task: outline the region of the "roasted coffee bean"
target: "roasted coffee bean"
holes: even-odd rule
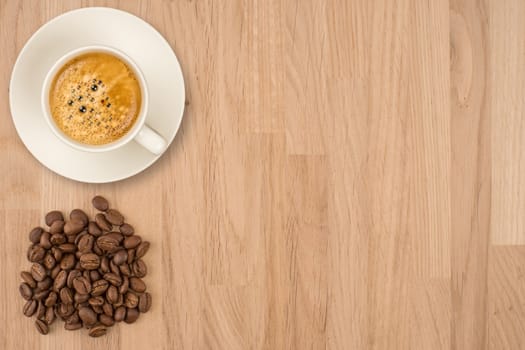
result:
[[[108,210],[109,206],[109,204],[107,200],[103,197],[98,195],[92,199],[92,203],[93,207],[97,209],[97,210],[104,211]]]
[[[73,268],[74,267],[76,263],[76,259],[74,255],[75,254],[65,254],[60,262],[60,265],[61,269],[65,270],[69,270]]]
[[[88,217],[86,213],[80,209],[74,209],[70,214],[70,220],[72,221],[76,220],[82,222],[83,226],[85,227],[88,223]]]
[[[146,312],[151,308],[152,298],[150,293],[146,292],[139,297],[139,301],[138,308],[141,313],[145,313]]]
[[[21,273],[21,277],[25,283],[26,283],[32,288],[36,288],[36,281],[35,281],[30,273],[26,271],[22,271]]]
[[[109,303],[114,304],[118,302],[119,294],[117,288],[114,286],[109,286],[106,293],[106,298]]]
[[[119,231],[125,236],[129,236],[133,235],[134,231],[134,227],[129,224],[125,223],[119,227]]]
[[[36,300],[45,300],[50,293],[50,290],[42,290],[36,289],[33,295],[33,299]]]
[[[75,243],[76,239],[76,237],[79,235],[72,234],[70,235],[66,235],[67,244],[68,243]]]
[[[124,222],[124,218],[122,214],[117,210],[113,209],[108,209],[106,213],[107,222],[108,221],[115,226],[119,226],[123,224]]]
[[[88,303],[92,306],[102,306],[104,303],[104,298],[101,296],[96,296],[98,297],[93,297],[88,300]]]
[[[34,300],[28,300],[24,305],[23,310],[23,314],[28,317],[31,317],[36,311],[38,302]]]
[[[65,235],[59,233],[55,233],[51,235],[50,240],[51,244],[55,245],[59,245],[65,243],[66,243],[67,240]]]
[[[67,274],[67,285],[69,288],[73,288],[73,280],[78,277],[82,276],[82,274],[80,270],[76,269],[72,270]]]
[[[139,298],[135,293],[131,292],[127,292],[124,299],[125,299],[124,304],[127,308],[133,308],[137,307],[139,302]]]
[[[43,263],[44,267],[49,270],[51,270],[55,267],[56,263],[56,261],[52,254],[48,253],[47,253],[44,258]]]
[[[99,337],[105,335],[107,331],[107,328],[103,325],[97,325],[91,328],[90,329],[88,334],[92,337]]]
[[[99,272],[97,271],[99,270],[94,270],[90,271],[90,280],[93,281],[91,282],[96,281],[102,278]]]
[[[97,213],[95,217],[95,221],[99,228],[103,230],[104,231],[111,231],[112,227],[112,225],[106,218],[104,214],[100,213]]]
[[[93,246],[93,252],[101,257],[104,253],[96,243],[96,241]]]
[[[129,324],[133,323],[138,319],[140,315],[139,311],[135,308],[128,308],[126,314],[124,321]]]
[[[83,276],[79,277],[78,277],[73,280],[73,286],[76,292],[80,294],[89,294],[91,291],[91,283]]]
[[[51,270],[50,275],[50,277],[53,279],[55,279],[58,274],[61,270],[61,269],[59,265],[57,265]]]
[[[75,308],[73,304],[67,304],[61,303],[59,306],[59,314],[63,316],[63,317],[67,317],[71,315],[75,312]]]
[[[60,291],[60,299],[62,303],[67,304],[73,304],[74,299],[73,298],[73,293],[71,289],[67,287],[63,287]]]
[[[150,244],[148,241],[143,241],[136,249],[135,254],[136,258],[142,258],[147,252],[149,250]]]
[[[53,284],[53,280],[49,277],[45,277],[44,280],[37,282],[37,289],[41,290],[45,290],[49,289],[52,285]]]
[[[107,281],[103,279],[100,280],[96,280],[94,283],[93,281],[91,295],[94,296],[99,296],[105,293],[109,286],[109,285],[108,281]]]
[[[29,234],[29,239],[32,243],[36,244],[40,242],[40,239],[43,232],[43,229],[40,227],[36,227],[32,229]]]
[[[123,295],[119,293],[118,296],[117,300],[113,305],[115,308],[120,306],[124,304],[124,299]]]
[[[130,277],[132,273],[131,270],[130,266],[127,264],[122,264],[124,265],[120,265],[119,267],[121,274],[121,275]]]
[[[50,249],[52,246],[52,244],[50,240],[50,233],[46,232],[43,232],[40,238],[40,246],[45,249]]]
[[[95,312],[93,311],[91,307],[82,307],[78,309],[78,314],[83,323],[88,326],[93,325],[97,322],[97,316]]]
[[[132,265],[132,271],[135,276],[141,278],[147,275],[147,267],[143,260],[141,259],[137,259]]]
[[[117,236],[113,233],[109,233],[101,236],[97,238],[97,245],[104,251],[108,252],[112,252],[118,247],[120,243]]]
[[[105,302],[102,306],[104,314],[111,317],[113,316],[113,312],[114,310],[111,304]]]
[[[51,307],[55,305],[57,301],[58,296],[56,292],[51,292],[46,299],[44,303],[46,307]]]
[[[107,256],[103,256],[101,260],[100,269],[100,270],[102,273],[106,273],[110,271],[109,264],[109,258],[108,260]]]
[[[77,247],[79,252],[84,253],[90,252],[93,248],[94,240],[95,240],[94,236],[90,235],[91,234],[86,233],[78,240]]]
[[[83,269],[89,270],[93,270],[97,269],[100,265],[100,260],[99,256],[93,253],[85,253],[87,254],[83,254],[80,258],[80,264]]]
[[[93,305],[95,306],[91,306],[93,310],[94,311],[96,312],[94,313],[100,314],[104,313],[103,312],[102,306],[98,305]]]
[[[118,251],[114,254],[112,259],[115,264],[118,265],[122,265],[123,263],[127,262],[128,254],[126,250],[123,249]]]
[[[58,246],[63,252],[64,253],[73,253],[75,252],[77,248],[75,244],[73,243],[63,243],[65,244],[61,244]]]
[[[92,221],[90,221],[88,227],[88,232],[92,235],[96,237],[100,236],[103,233],[101,228],[98,226],[96,222]]]
[[[57,220],[53,222],[53,223],[50,227],[49,231],[51,234],[62,233],[64,228],[65,222],[61,220]]]
[[[135,277],[132,277],[129,279],[130,289],[136,292],[141,293],[145,291],[146,290],[146,286],[144,282],[139,278]]]
[[[32,290],[28,284],[24,282],[20,285],[19,290],[21,295],[24,299],[29,300],[31,299],[33,295],[33,291]]]
[[[40,262],[44,259],[46,252],[46,250],[42,247],[38,245],[34,245],[31,249],[29,253],[29,261],[34,262]]]
[[[115,274],[120,275],[120,271],[119,266],[115,264],[111,259],[109,263],[110,267],[110,271]]]
[[[67,222],[66,223],[63,230],[66,235],[75,235],[79,233],[83,230],[86,225],[84,222],[78,219],[74,219]]]
[[[51,325],[54,322],[55,318],[54,308],[52,307],[48,307],[46,310],[43,320],[47,325]]]
[[[63,254],[62,250],[61,250],[57,247],[52,247],[51,250],[51,252],[56,262],[59,262],[62,258]]]
[[[126,276],[125,275],[122,279],[122,283],[119,288],[119,293],[124,295],[127,292],[129,288],[129,278]]]
[[[90,294],[83,294],[75,293],[74,295],[74,299],[75,303],[80,304],[88,301],[90,297]]]
[[[104,325],[108,327],[109,327],[113,326],[115,322],[113,318],[105,314],[101,314],[100,316],[99,314],[99,322]]]
[[[124,320],[126,316],[126,307],[123,306],[117,307],[114,312],[114,319],[116,322],[120,322]]]
[[[128,253],[128,257],[127,262],[128,264],[132,264],[132,263],[135,259],[135,249],[130,249],[126,252]]]
[[[80,263],[77,259],[77,261],[74,267],[75,270],[79,270],[80,272],[81,268]]]
[[[78,311],[75,311],[74,313],[69,316],[65,319],[65,322],[70,324],[79,323],[81,322],[80,317],[79,319]]]
[[[48,334],[49,330],[48,325],[43,321],[39,319],[38,318],[35,322],[35,326],[39,333],[40,333],[43,335],[44,335]]]
[[[66,323],[64,324],[64,328],[67,330],[76,330],[82,328],[82,324],[79,322],[75,323]]]
[[[133,235],[125,238],[123,244],[126,249],[132,249],[138,247],[141,242],[141,237],[137,235]]]
[[[110,283],[115,286],[120,286],[122,282],[122,278],[118,275],[114,273],[110,272],[109,272],[105,274],[104,273],[103,278]]]
[[[34,280],[35,280],[38,282],[44,280],[44,279],[46,276],[46,270],[43,265],[42,265],[38,263],[33,263],[32,267],[31,268],[31,274]]]
[[[47,309],[44,304],[43,302],[39,301],[38,304],[36,312],[36,318],[38,319],[42,319],[44,316]]]
[[[51,226],[53,223],[54,222],[58,220],[64,221],[64,218],[61,212],[54,210],[56,211],[51,211],[47,213],[45,217],[45,221],[47,226]]]

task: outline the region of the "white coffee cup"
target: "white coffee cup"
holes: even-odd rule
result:
[[[114,48],[106,46],[95,45],[93,46],[82,47],[69,52],[58,59],[47,74],[42,88],[41,101],[44,116],[50,128],[59,139],[70,146],[82,151],[91,152],[102,152],[114,150],[123,146],[133,140],[154,154],[159,154],[163,152],[167,145],[166,141],[158,134],[146,125],[146,119],[148,111],[148,102],[149,102],[147,85],[142,73],[136,64],[124,53]],[[140,85],[142,101],[140,111],[134,124],[130,130],[122,137],[110,143],[99,145],[92,145],[81,143],[71,138],[60,130],[55,123],[50,111],[49,97],[51,85],[57,73],[67,62],[80,55],[94,52],[101,52],[110,54],[117,57],[128,65],[134,73]]]

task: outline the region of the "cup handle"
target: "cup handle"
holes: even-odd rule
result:
[[[134,140],[142,146],[152,153],[157,155],[161,153],[165,150],[166,146],[166,141],[156,132],[150,128],[146,125],[143,125],[141,129],[135,137]]]

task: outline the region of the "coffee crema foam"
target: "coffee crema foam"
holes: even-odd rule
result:
[[[49,96],[50,109],[53,119],[60,130],[71,138],[81,143],[93,145],[101,145],[113,142],[124,136],[133,127],[141,108],[141,91],[139,83],[134,73],[125,62],[110,54],[97,52],[80,55],[70,60],[58,71],[51,85]]]

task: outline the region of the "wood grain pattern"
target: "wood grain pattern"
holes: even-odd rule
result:
[[[0,246],[0,349],[407,349],[521,349],[525,347],[524,222],[524,111],[525,4],[520,0],[449,0],[258,1],[86,0],[0,0],[0,165],[0,224],[3,234]],[[122,8],[147,20],[167,38],[180,59],[186,82],[187,105],[183,125],[174,143],[158,163],[136,177],[112,184],[92,185],[73,182],[48,171],[32,158],[17,136],[9,115],[7,86],[14,61],[30,35],[53,16],[86,5]],[[131,219],[136,229],[153,244],[146,260],[150,272],[146,279],[154,299],[151,311],[133,325],[117,325],[102,339],[91,339],[82,332],[67,332],[57,323],[49,336],[41,337],[21,311],[23,303],[18,293],[19,271],[26,266],[27,230],[42,222],[43,213],[51,209],[90,208],[90,198],[100,192]]]

